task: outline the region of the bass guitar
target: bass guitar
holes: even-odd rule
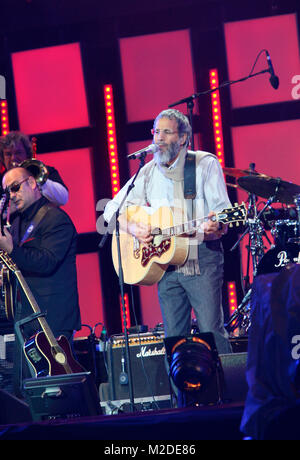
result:
[[[29,363],[35,377],[49,376],[85,372],[81,365],[74,359],[69,342],[65,336],[60,336],[57,340],[54,336],[31,291],[22,274],[15,263],[5,251],[0,250],[0,262],[7,267],[7,269],[15,275],[35,315],[36,319],[39,323],[41,330],[24,343],[23,347],[25,356]]]
[[[171,209],[167,207],[160,207],[152,214],[148,214],[143,207],[136,206],[129,206],[126,211],[128,221],[142,222],[151,226],[153,238],[152,242],[147,246],[143,245],[135,237],[128,233],[124,232],[120,232],[120,245],[123,274],[125,283],[135,285],[151,285],[158,282],[163,276],[169,265],[182,265],[187,258],[189,249],[189,238],[184,235],[194,231],[204,222],[208,220],[208,217],[192,220],[179,225],[173,225],[173,214]],[[231,208],[225,209],[221,212],[217,213],[212,219],[218,222],[231,225],[246,221],[246,208],[244,203]],[[114,230],[112,241],[112,257],[115,270],[119,275],[119,268],[117,240],[116,232]]]

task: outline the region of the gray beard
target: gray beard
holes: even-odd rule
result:
[[[154,153],[154,159],[156,163],[162,165],[167,166],[170,162],[176,158],[179,153],[181,149],[180,143],[179,141],[171,143],[168,147],[167,150],[163,151],[159,150]]]

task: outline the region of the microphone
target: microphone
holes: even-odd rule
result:
[[[152,144],[147,147],[139,150],[131,154],[127,155],[127,158],[130,159],[135,159],[145,156],[149,153],[155,154],[154,153],[159,150],[159,148],[156,144]]]
[[[274,70],[269,52],[266,50],[267,61],[269,69],[270,74],[271,76],[269,80],[271,84],[271,85],[274,89],[278,89],[279,85],[279,80],[278,76],[275,75],[275,71]]]

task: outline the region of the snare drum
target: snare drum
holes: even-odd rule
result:
[[[300,245],[291,243],[283,246],[276,246],[268,251],[262,258],[258,265],[257,271],[257,275],[279,272],[281,270],[288,264],[300,264]]]

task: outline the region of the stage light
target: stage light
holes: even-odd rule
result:
[[[212,112],[212,116],[214,124],[213,123],[214,129],[214,136],[216,152],[217,157],[221,165],[224,166],[224,155],[223,136],[222,131],[221,108],[219,90],[211,93]],[[219,85],[219,81],[217,68],[210,71],[210,88],[213,89],[217,88]]]
[[[111,175],[112,193],[113,198],[117,194],[120,189],[119,173],[118,158],[117,145],[116,130],[114,113],[113,94],[113,89],[112,85],[104,85],[104,94],[106,113],[107,135],[107,142],[108,144]]]
[[[222,368],[220,364],[214,338],[212,333],[205,333],[184,337],[171,337],[165,339],[165,343],[169,367],[169,374],[172,381],[178,390],[177,399],[178,407],[197,406],[208,404],[215,404],[221,401],[222,397]]]
[[[202,340],[196,337],[192,337],[190,340],[187,338],[179,340],[172,349],[172,360],[170,370],[175,385],[182,391],[191,391],[198,390],[209,382],[213,374],[214,368],[212,355],[210,346]]]
[[[237,302],[237,298],[236,285],[235,281],[232,281],[227,283],[228,297],[229,301],[229,305],[230,315],[236,310],[238,306]]]
[[[0,105],[1,107],[1,135],[4,136],[8,134],[9,132],[8,112],[8,107],[7,102],[6,100],[2,100]]]

